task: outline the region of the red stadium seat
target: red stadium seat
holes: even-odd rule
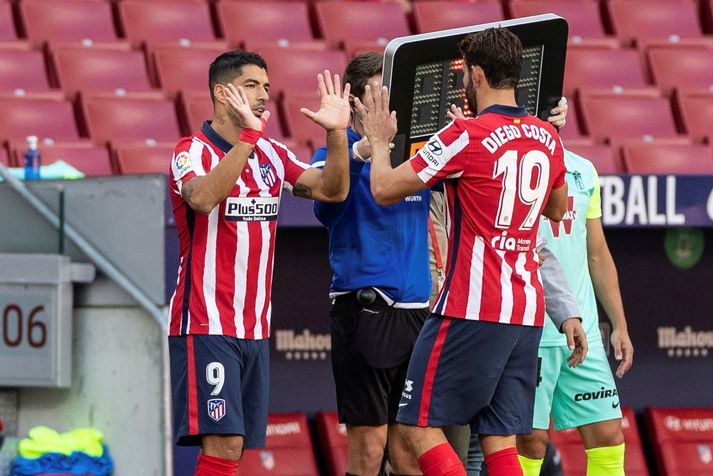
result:
[[[181,136],[173,102],[153,94],[130,94],[123,96],[96,93],[88,95],[82,95],[81,100],[88,133],[92,140],[99,145],[110,141],[114,143],[148,141],[157,141],[176,142]]]
[[[265,44],[271,43],[298,42],[307,42],[314,41],[309,21],[308,6],[306,2],[262,1],[222,1],[217,4],[218,15],[223,35],[231,46],[249,46],[254,43]]]
[[[60,160],[65,162],[83,173],[86,177],[103,176],[108,176],[113,175],[112,166],[108,149],[103,146],[98,146],[85,141],[74,141],[72,142],[40,143],[38,147],[43,165],[49,165]],[[15,163],[20,164],[25,150],[25,142],[16,141],[12,146]]]
[[[122,0],[119,4],[119,10],[123,23],[126,38],[135,46],[139,46],[144,42],[155,43],[168,42],[180,40],[209,41],[215,40],[209,7],[207,3],[188,0],[174,1],[148,0]]]
[[[7,92],[20,89],[26,91],[47,91],[49,87],[48,77],[43,54],[39,51],[14,49],[0,49],[0,81],[0,91]]]
[[[309,119],[300,112],[301,107],[305,107],[314,111],[318,110],[320,102],[320,98],[316,95],[311,95],[289,96],[285,98],[284,105],[285,120],[290,137],[298,143],[305,145],[311,145],[313,149],[319,147],[325,143],[326,139],[326,134],[324,130]]]
[[[675,88],[702,88],[713,87],[713,49],[701,48],[649,48],[648,53],[648,58],[654,80],[658,87],[666,93],[670,93]]]
[[[9,167],[13,165],[15,165],[10,163],[10,156],[8,153],[7,149],[4,147],[0,147],[0,164],[5,165],[3,166]]]
[[[657,463],[662,476],[697,476],[710,475],[713,464],[713,408],[649,408],[646,412],[647,425],[651,436]]]
[[[578,140],[570,140],[564,142],[565,148],[591,161],[595,167],[599,174],[605,175],[612,174],[621,174],[625,172],[625,169],[619,155],[611,146],[604,144],[597,144],[588,139],[580,139]]]
[[[337,412],[318,412],[315,417],[319,438],[322,448],[322,452],[326,457],[330,476],[343,476],[347,471],[347,437],[345,424],[339,424]]]
[[[505,19],[501,3],[487,2],[452,2],[445,8],[442,1],[420,1],[413,4],[413,14],[417,31],[422,33],[480,24],[497,21]]]
[[[163,142],[150,145],[146,144],[133,144],[125,145],[121,144],[116,147],[115,152],[116,161],[118,172],[123,175],[136,174],[159,173],[167,174],[169,170],[170,161],[175,148],[175,142]]]
[[[676,95],[679,110],[685,130],[693,140],[699,142],[705,140],[709,142],[713,142],[713,89],[701,90],[688,90],[680,89]]]
[[[332,74],[338,74],[342,76],[347,64],[347,59],[344,53],[338,50],[309,50],[274,47],[265,47],[258,51],[266,60],[268,68],[268,75],[271,87],[270,93],[273,98],[287,94],[307,94],[313,91],[317,92],[317,74],[329,69]]]
[[[62,46],[52,48],[52,55],[59,85],[65,91],[71,93],[82,91],[100,91],[107,92],[122,91],[149,91],[153,89],[149,81],[144,54],[140,51],[134,50],[126,51],[111,49],[75,46]]]
[[[568,99],[568,107],[567,120],[565,126],[558,131],[559,135],[565,142],[582,137],[582,133],[581,133],[579,108],[574,96],[570,96]]]
[[[586,454],[578,430],[574,429],[555,431],[551,429],[549,433],[552,442],[558,450],[563,473],[569,476],[586,476]],[[630,408],[623,408],[622,429],[626,446],[625,463],[625,471],[628,476],[648,476],[649,474],[636,424],[634,411]]]
[[[565,72],[565,95],[571,96],[577,88],[608,88],[617,86],[626,87],[642,87],[647,85],[643,69],[641,65],[639,52],[634,49],[580,48],[575,47],[568,49]]]
[[[709,146],[700,144],[689,144],[669,143],[656,141],[652,143],[639,142],[633,143],[624,143],[623,148],[623,159],[629,173],[654,174],[713,174],[713,155]]]
[[[644,3],[628,0],[612,0],[608,2],[610,15],[616,35],[623,41],[630,42],[638,37],[654,37],[665,38],[673,35],[681,37],[701,36],[702,32],[696,2],[692,0],[648,0]]]
[[[13,41],[17,40],[16,28],[15,27],[10,3],[5,1],[0,1],[0,41]]]
[[[47,139],[58,141],[79,139],[79,135],[72,104],[57,93],[37,93],[19,97],[10,95],[0,96],[0,140],[24,140],[27,135],[37,135],[41,141]]]
[[[352,1],[337,1],[322,1],[314,4],[320,29],[323,36],[330,44],[337,46],[348,40],[352,41],[390,39],[410,34],[406,17],[401,7],[395,3],[379,3]]]
[[[213,113],[213,105],[207,88],[205,92],[183,92],[181,95],[181,104],[186,116],[186,128],[184,132],[188,135],[200,129],[205,121],[211,120]],[[268,100],[267,107],[271,114],[271,116],[267,123],[266,136],[282,142],[286,139],[282,131],[280,116],[277,103],[272,100]]]
[[[287,413],[283,414],[269,414],[268,419],[266,445],[265,449],[248,449],[244,451],[240,466],[241,474],[256,476],[319,476],[313,448],[305,415],[301,413]]]
[[[171,94],[176,94],[179,90],[190,91],[199,91],[207,94],[209,90],[208,73],[209,66],[215,58],[227,50],[217,45],[207,45],[203,46],[177,48],[173,46],[162,46],[153,48],[152,55],[158,82],[163,90]]]
[[[21,13],[25,23],[25,27],[28,39],[37,46],[48,41],[74,42],[84,40],[91,40],[96,42],[117,41],[110,3],[91,0],[84,1],[80,0],[61,2],[45,0],[23,0],[20,4]]]
[[[669,99],[659,96],[658,90],[641,90],[606,91],[600,90],[582,91],[582,102],[583,116],[585,128],[596,142],[615,141],[628,139],[657,138],[674,138],[678,136],[677,130],[672,115]]]
[[[578,39],[604,38],[605,35],[598,2],[593,0],[516,0],[511,3],[510,7],[513,18],[535,15],[545,13],[556,13],[568,21],[570,39]]]

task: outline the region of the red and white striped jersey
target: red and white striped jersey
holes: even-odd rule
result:
[[[172,203],[180,241],[180,257],[177,286],[170,303],[169,335],[200,334],[215,334],[247,339],[264,339],[270,336],[271,292],[276,222],[282,188],[290,189],[308,166],[298,160],[284,145],[272,140],[260,139],[228,197],[206,215],[194,212],[181,197],[181,187],[193,177],[204,175],[214,168],[232,147],[206,122],[198,133],[182,139],[176,146],[169,176]]]
[[[484,110],[477,118],[457,119],[433,136],[409,162],[415,171],[428,186],[447,178],[449,254],[445,280],[433,313],[450,317],[523,325],[542,326],[544,321],[544,300],[535,247],[539,219],[552,189],[563,186],[565,173],[562,144],[553,126],[527,114],[526,109],[497,105]]]

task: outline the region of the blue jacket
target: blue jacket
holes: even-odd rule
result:
[[[370,163],[351,159],[352,145],[360,139],[359,133],[349,127],[348,136],[350,163],[350,189],[346,201],[337,204],[314,202],[314,211],[318,220],[327,227],[329,234],[329,258],[334,274],[331,285],[332,293],[348,292],[367,287],[374,287],[389,299],[395,302],[397,307],[404,303],[408,307],[427,307],[431,289],[428,248],[428,222],[430,191],[425,189],[395,204],[383,207],[378,205],[373,198],[370,188]],[[326,147],[322,147],[315,152],[312,161],[313,166],[323,168],[327,155]]]

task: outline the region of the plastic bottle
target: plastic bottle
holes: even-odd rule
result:
[[[27,149],[24,155],[24,163],[25,179],[26,181],[33,180],[40,180],[40,153],[37,147],[38,145],[38,136],[29,136],[26,138],[27,144]]]

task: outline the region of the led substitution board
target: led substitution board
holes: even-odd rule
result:
[[[396,166],[410,157],[435,133],[449,122],[446,113],[451,104],[457,104],[469,116],[463,84],[462,59],[457,48],[458,42],[468,34],[494,27],[505,27],[517,35],[523,44],[523,57],[520,80],[516,92],[516,98],[519,105],[526,107],[529,113],[543,119],[549,115],[548,111],[557,104],[562,94],[568,27],[565,19],[553,14],[540,15],[404,37],[394,39],[388,43],[384,54],[383,83],[390,89],[390,108],[397,112],[398,132],[394,140],[395,146],[391,154],[392,165]]]

